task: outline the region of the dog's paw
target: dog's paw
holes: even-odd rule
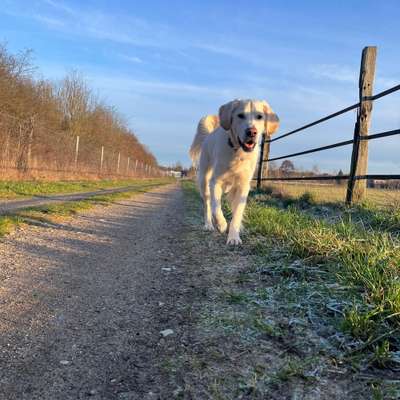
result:
[[[228,225],[224,217],[216,218],[218,217],[212,216],[213,224],[220,233],[222,233],[226,232]]]
[[[242,241],[239,235],[237,234],[235,235],[229,235],[227,241],[227,245],[233,245],[231,246],[241,245],[242,243]]]
[[[205,231],[214,231],[215,229],[212,223],[205,223],[204,227],[203,227]]]
[[[218,221],[216,225],[218,230],[220,233],[224,233],[227,229],[227,223],[225,219],[222,219],[224,220]]]

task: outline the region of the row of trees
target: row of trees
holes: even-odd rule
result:
[[[75,155],[76,137],[80,136],[79,159],[79,166],[87,169],[98,164],[102,146],[106,149],[104,157],[104,168],[115,163],[116,154],[123,160],[138,160],[144,164],[155,167],[157,163],[155,158],[148,149],[139,142],[137,138],[114,108],[107,105],[95,96],[83,78],[76,72],[72,72],[59,82],[36,78],[36,71],[33,65],[30,51],[25,51],[18,54],[11,54],[4,45],[0,45],[0,162],[11,165],[21,170],[29,168],[29,164],[39,167],[51,166],[55,168],[65,168],[74,163]]]

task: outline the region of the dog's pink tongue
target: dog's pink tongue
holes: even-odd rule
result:
[[[246,148],[252,148],[253,144],[254,143],[244,143]]]

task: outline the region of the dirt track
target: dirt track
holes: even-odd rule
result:
[[[173,386],[168,381],[161,366],[187,338],[182,335],[188,298],[188,274],[182,272],[185,255],[179,250],[179,239],[182,232],[182,194],[178,187],[169,185],[108,207],[100,207],[63,222],[45,227],[27,226],[0,241],[0,399],[124,399],[172,399]],[[175,333],[164,338],[159,332],[170,328]]]

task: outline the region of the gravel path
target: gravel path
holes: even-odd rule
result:
[[[31,198],[26,199],[12,200],[6,200],[2,199],[0,205],[0,215],[10,213],[25,208],[39,206],[47,204],[60,203],[68,201],[74,201],[83,200],[93,196],[100,195],[125,192],[133,190],[139,186],[132,185],[127,187],[107,189],[104,189],[95,191],[74,193],[53,195],[49,195],[35,196]]]
[[[179,246],[182,233],[182,196],[180,188],[171,184],[108,207],[97,207],[78,216],[50,226],[25,226],[0,241],[0,399],[58,400],[69,399],[171,399],[173,389],[162,368],[168,357],[185,339],[181,327],[184,323],[184,312],[177,311],[188,298],[182,299],[189,284],[187,275],[182,269],[186,259]],[[159,332],[171,328],[174,333],[164,338]]]

